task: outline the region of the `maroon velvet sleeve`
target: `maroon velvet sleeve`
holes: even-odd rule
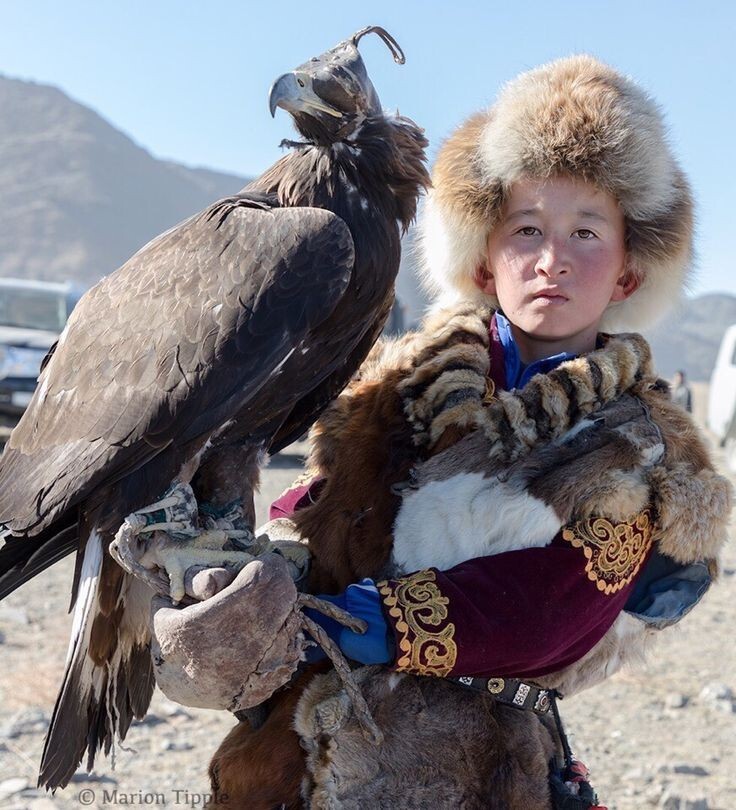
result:
[[[445,572],[430,568],[400,579],[378,583],[386,616],[393,630],[397,653],[395,669],[422,675],[494,677],[536,677],[562,668],[581,658],[602,638],[626,603],[635,580],[651,550],[651,532],[637,521],[630,524],[607,525],[612,531],[609,545],[597,535],[565,529],[546,547],[514,551],[467,561]],[[628,527],[627,542],[621,542],[621,526]]]
[[[270,505],[269,514],[269,520],[292,516],[299,510],[316,502],[326,482],[326,477],[314,476],[306,482],[297,484],[286,490]]]

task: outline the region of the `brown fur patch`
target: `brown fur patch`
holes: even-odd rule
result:
[[[433,170],[434,196],[442,206],[451,209],[456,217],[464,217],[480,224],[489,231],[496,219],[503,200],[503,188],[501,183],[490,185],[483,176],[479,147],[481,136],[487,124],[487,116],[483,111],[468,118],[440,148]]]
[[[566,461],[556,452],[554,464],[530,481],[528,487],[531,494],[552,505],[563,524],[592,514],[606,515],[610,519],[625,520],[645,508],[649,498],[648,486],[642,484],[640,471],[636,469],[639,456],[635,448],[622,437],[607,430],[602,447]],[[602,499],[615,508],[611,513],[603,509],[601,503]],[[627,508],[633,503],[637,504],[635,510]],[[611,489],[615,483],[619,489]]]
[[[394,388],[401,372],[388,372],[383,384],[368,382],[358,382],[347,402],[349,417],[329,439],[336,448],[325,487],[317,503],[302,510],[293,517],[300,535],[308,540],[313,557],[308,587],[313,592],[337,592],[366,576],[375,576],[388,559],[392,546],[392,523],[400,499],[390,491],[391,486],[405,480],[416,455],[411,432],[403,416],[400,399]]]
[[[650,481],[656,493],[656,502],[658,510],[658,530],[655,535],[660,550],[680,563],[689,563],[699,559],[708,560],[716,559],[723,544],[727,538],[727,529],[733,505],[733,489],[727,480],[710,469],[702,469],[697,472],[689,464],[681,463],[667,469],[655,468],[650,475]]]
[[[715,472],[705,443],[697,426],[685,411],[670,401],[666,392],[658,386],[642,394],[642,399],[650,409],[652,417],[662,431],[666,452],[663,466],[654,468],[649,475],[649,480],[656,499],[658,514],[658,531],[655,536],[661,551],[681,563],[688,563],[698,559],[715,560],[727,536],[727,528],[733,506],[733,488],[727,480]]]
[[[711,458],[700,430],[690,415],[670,400],[669,393],[655,387],[641,393],[642,400],[650,409],[652,418],[659,426],[662,432],[666,450],[666,461],[669,466],[683,463],[690,464],[693,470],[713,469]]]
[[[305,688],[317,672],[327,668],[321,664],[307,669],[291,687],[276,694],[269,702],[271,711],[264,724],[259,729],[253,729],[247,721],[239,722],[229,733],[220,745],[209,766],[209,777],[215,800],[207,805],[207,810],[233,810],[238,807],[253,810],[271,810],[275,807],[283,807],[287,810],[297,810],[303,806],[300,796],[301,782],[304,771],[304,754],[297,735],[292,728],[293,716],[298,702]]]

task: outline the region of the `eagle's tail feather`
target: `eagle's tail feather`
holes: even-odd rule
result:
[[[86,768],[91,771],[97,751],[111,752],[116,738],[123,739],[134,717],[143,717],[150,702],[154,684],[150,655],[147,619],[151,593],[143,583],[126,575],[107,554],[107,544],[94,529],[85,545],[66,669],[45,742],[39,774],[38,784],[52,790],[66,786],[87,754]],[[111,587],[117,598],[109,602]]]
[[[5,534],[0,552],[0,601],[17,588],[68,554],[77,549],[78,543],[78,530],[76,516],[70,521],[62,524],[55,523],[47,530],[35,536],[14,536],[9,533]]]

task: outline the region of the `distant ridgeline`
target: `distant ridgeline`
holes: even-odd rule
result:
[[[58,281],[73,280],[87,286],[113,270],[150,239],[220,197],[237,192],[249,179],[157,159],[86,106],[75,102],[57,88],[0,76],[0,237],[0,275]],[[724,329],[736,321],[736,296],[712,294],[688,301],[685,308],[646,336],[652,341],[657,369],[666,376],[683,367],[693,380],[708,380]],[[406,309],[406,324],[411,324],[420,316],[426,302],[414,275],[415,253],[411,232],[405,241],[397,292]]]
[[[53,280],[72,280],[88,285],[115,269],[150,239],[220,197],[236,192],[248,182],[246,178],[185,166],[157,159],[90,109],[74,101],[57,88],[0,76],[0,200],[0,276]]]

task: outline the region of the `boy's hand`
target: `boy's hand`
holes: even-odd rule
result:
[[[355,617],[364,620],[369,626],[364,634],[357,633],[318,612],[308,609],[304,612],[325,630],[332,640],[337,643],[347,658],[365,664],[386,664],[392,662],[394,658],[393,640],[387,623],[383,615],[379,593],[372,580],[365,578],[360,583],[350,585],[342,594],[331,596],[319,594],[319,598],[337,605]],[[311,661],[320,657],[316,647],[307,659]]]

